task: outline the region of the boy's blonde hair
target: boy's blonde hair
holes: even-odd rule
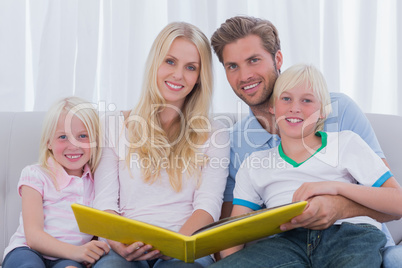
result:
[[[321,118],[317,122],[315,131],[319,131],[323,130],[324,122],[332,110],[330,96],[325,79],[321,72],[316,68],[312,65],[302,64],[292,66],[283,72],[276,81],[270,105],[275,108],[275,103],[282,93],[288,90],[296,87],[302,85],[310,86],[313,92],[317,97],[321,104],[321,110],[320,108]]]
[[[129,139],[131,145],[125,161],[129,167],[131,154],[136,152],[141,159],[147,159],[150,164],[148,168],[142,167],[142,174],[145,182],[154,183],[160,176],[162,160],[167,160],[167,171],[171,185],[176,192],[180,191],[182,186],[182,174],[186,172],[189,176],[200,174],[200,168],[206,163],[196,158],[200,150],[193,144],[202,145],[206,141],[209,135],[208,131],[210,127],[208,118],[212,96],[213,79],[212,70],[212,55],[209,40],[196,26],[183,22],[174,22],[169,24],[158,34],[152,46],[148,56],[140,99],[138,104],[130,113],[131,118],[138,117],[144,120],[145,124],[135,120],[128,120],[127,124]],[[177,38],[183,38],[193,43],[199,52],[201,64],[199,78],[196,84],[185,100],[184,105],[179,113],[180,117],[176,125],[177,127],[170,130],[169,135],[163,130],[159,115],[166,103],[158,88],[157,81],[157,73],[173,42]],[[178,140],[172,145],[172,139]],[[142,144],[136,147],[135,144]],[[183,169],[188,165],[187,170]]]
[[[92,104],[78,97],[69,97],[60,100],[53,104],[46,114],[43,122],[41,140],[39,150],[39,163],[48,173],[52,175],[57,187],[57,182],[49,168],[48,161],[47,161],[50,156],[55,161],[56,161],[51,150],[47,146],[55,134],[59,118],[64,113],[66,113],[66,121],[73,116],[77,116],[82,121],[85,126],[89,136],[91,150],[90,151],[90,159],[88,163],[93,174],[100,160],[101,155],[100,140],[101,139],[99,124],[99,118],[95,108]]]

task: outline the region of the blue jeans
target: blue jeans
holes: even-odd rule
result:
[[[382,267],[385,268],[391,268],[402,267],[402,260],[401,262],[402,256],[402,245],[396,245],[398,246],[393,246],[385,247],[383,250],[383,262]]]
[[[28,247],[18,247],[8,253],[3,262],[2,267],[5,268],[17,268],[15,267],[22,268],[30,267],[41,268],[64,268],[67,266],[74,266],[80,268],[86,268],[81,264],[72,260],[62,259],[52,260],[46,259],[38,252]]]
[[[318,231],[300,228],[279,234],[247,247],[219,261],[210,267],[228,267],[232,268],[257,267],[281,267],[281,268],[294,267],[381,267],[382,258],[381,251],[386,242],[386,238],[383,232],[374,226],[367,224],[356,224],[344,223],[341,225],[334,225],[327,229]]]
[[[182,261],[177,259],[173,259],[166,261],[160,259],[149,261],[132,261],[130,262],[126,260],[121,256],[115,252],[111,248],[109,253],[96,262],[93,268],[107,268],[111,267],[128,268],[163,268],[170,267],[181,268],[179,267],[188,268],[200,268],[207,267],[214,262],[211,256],[206,256],[198,259],[193,263],[186,263]]]

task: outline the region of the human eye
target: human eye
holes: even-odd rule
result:
[[[290,97],[284,96],[281,98],[283,101],[289,101],[292,99]]]
[[[173,60],[168,58],[168,60],[167,58],[165,62],[170,65],[174,65],[174,61]]]
[[[237,64],[228,64],[227,67],[228,70],[233,70],[237,68],[238,67]]]
[[[311,103],[312,101],[312,100],[307,98],[302,100],[304,101],[302,102],[307,103]]]
[[[81,134],[80,133],[79,138],[84,139],[88,138],[88,135],[86,134]]]
[[[58,139],[65,140],[67,139],[67,136],[65,135],[60,135],[58,138]]]
[[[256,63],[260,61],[260,59],[258,58],[254,58],[250,59],[251,64],[252,63]]]
[[[195,71],[196,69],[196,67],[192,65],[188,66],[187,69],[191,71]]]

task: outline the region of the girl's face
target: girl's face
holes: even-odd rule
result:
[[[52,152],[55,159],[65,170],[68,174],[80,177],[82,176],[84,166],[90,159],[90,145],[89,136],[84,124],[76,115],[70,117],[64,112],[59,117],[55,133],[52,139],[48,142],[48,147]]]
[[[158,69],[157,76],[157,84],[159,89],[167,104],[174,105],[180,109],[182,108],[186,97],[193,89],[199,78],[201,65],[200,56],[196,46],[190,41],[184,38],[179,37],[174,40],[164,60]]]
[[[320,110],[321,110],[321,103],[310,87],[304,83],[289,90],[287,90],[281,94],[275,103],[275,109],[270,108],[270,111],[275,114],[276,120],[280,131],[281,137],[285,136],[295,138],[304,138],[311,134],[315,134],[315,129],[318,119],[322,118]]]

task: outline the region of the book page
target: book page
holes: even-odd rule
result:
[[[289,203],[279,206],[268,208],[258,210],[247,213],[241,215],[230,217],[225,218],[207,225],[195,231],[192,235],[194,235],[213,228],[227,224],[233,222],[255,215],[271,210],[282,207],[292,204],[298,203],[299,202],[295,202],[293,203]]]

